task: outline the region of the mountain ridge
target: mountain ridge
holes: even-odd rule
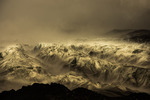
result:
[[[3,100],[30,100],[28,99],[37,100],[94,100],[128,100],[148,100],[150,99],[150,95],[143,93],[133,93],[126,96],[115,97],[111,97],[105,96],[101,94],[99,94],[93,91],[83,88],[77,88],[73,90],[70,90],[66,87],[60,84],[52,83],[50,85],[48,84],[41,84],[35,83],[32,85],[28,86],[24,86],[20,89],[16,91],[15,90],[5,91],[1,93],[0,94],[0,99]]]
[[[1,77],[0,82],[0,90],[9,90],[4,87],[11,89],[16,89],[15,86],[10,87],[10,83],[13,82],[17,85],[21,83],[23,87],[23,85],[29,85],[35,83],[59,83],[64,85],[71,90],[80,87],[86,88],[105,95],[110,96],[116,96],[129,94],[130,92],[134,93],[135,92],[139,93],[141,92],[150,93],[149,89],[150,71],[149,64],[150,66],[149,59],[150,49],[148,44],[143,44],[123,42],[123,43],[116,41],[117,43],[111,41],[95,40],[96,41],[82,42],[84,43],[79,42],[63,43],[41,43],[38,45],[31,46],[25,45],[15,46],[11,46],[5,50],[2,54],[3,59],[0,60],[0,69],[1,67],[0,73]]]

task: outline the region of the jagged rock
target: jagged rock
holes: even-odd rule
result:
[[[18,83],[25,83],[29,84],[36,83],[49,83],[53,82],[60,83],[66,86],[70,89],[74,89],[79,87],[83,87],[91,90],[96,91],[105,95],[117,96],[120,95],[125,94],[132,91],[136,92],[138,91],[148,93],[150,93],[150,86],[149,79],[150,81],[149,56],[149,52],[150,48],[146,44],[134,45],[128,43],[120,44],[121,45],[110,43],[112,44],[100,44],[99,40],[97,44],[92,42],[92,45],[87,43],[83,44],[74,43],[70,44],[45,44],[45,43],[32,47],[33,49],[29,46],[24,47],[24,45],[18,46],[8,47],[3,53],[4,57],[0,62],[0,76],[6,79],[5,80],[10,82],[12,81]],[[5,84],[0,86],[3,90],[10,85],[9,89],[16,89],[11,85]],[[137,88],[134,90],[131,88]]]
[[[144,43],[150,42],[150,30],[135,30],[137,31],[130,32],[127,34],[128,38],[128,40],[135,42]]]
[[[52,83],[51,85],[45,84],[38,84],[36,83],[31,86],[25,86],[20,89],[16,91],[15,90],[5,91],[1,93],[0,94],[0,100],[148,100],[150,99],[150,95],[143,93],[131,93],[130,95],[118,97],[111,97],[105,96],[84,88],[78,88],[71,91],[64,86],[60,84]]]
[[[3,58],[2,52],[0,52],[0,58]]]
[[[132,52],[133,53],[139,53],[143,52],[143,50],[137,49]]]

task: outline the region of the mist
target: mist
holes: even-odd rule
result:
[[[75,88],[82,87],[93,90],[104,90],[105,93],[110,92],[120,95],[121,91],[126,92],[139,92],[150,93],[150,81],[150,69],[149,71],[150,62],[149,58],[150,54],[150,29],[150,19],[150,0],[0,0],[0,92],[5,90],[14,89],[18,89],[25,85],[29,85],[33,83],[60,83],[67,86],[69,88]]]
[[[149,8],[150,1],[148,0],[93,0],[37,0],[1,0],[0,3],[0,42],[2,43],[10,41],[21,42],[39,42],[63,40],[84,37],[91,37],[102,36],[102,34],[112,29],[150,29],[150,6]]]

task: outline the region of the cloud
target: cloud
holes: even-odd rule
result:
[[[64,38],[68,36],[79,36],[79,38],[81,33],[83,37],[84,36],[92,36],[95,34],[99,34],[110,29],[119,28],[123,29],[128,28],[149,28],[149,14],[150,8],[148,4],[150,1],[148,0],[137,0],[135,3],[135,0],[93,0],[41,0],[1,0],[0,5],[2,5],[0,8],[0,14],[1,12],[0,21],[0,28],[1,40],[4,39],[10,39],[19,40],[17,39],[24,40],[41,40],[39,41],[54,39],[59,37]]]

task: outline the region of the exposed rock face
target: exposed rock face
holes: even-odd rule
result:
[[[136,42],[143,43],[145,43],[150,42],[150,30],[138,30],[131,32],[127,34],[129,36],[129,40]]]
[[[3,60],[0,61],[0,65],[1,71],[0,75],[4,77],[9,78],[9,80],[21,79],[30,81],[34,81],[33,80],[38,82],[39,81],[44,79],[44,77],[48,77],[46,75],[45,69],[41,67],[44,65],[41,62],[34,58],[26,54],[26,52],[23,47],[24,46],[19,45],[18,47],[16,44],[16,46],[8,48],[7,50],[3,52]]]
[[[150,30],[142,29],[137,30],[133,29],[127,29],[123,30],[117,29],[115,29],[111,31],[106,34],[106,36],[112,36],[110,38],[111,40],[113,36],[113,38],[119,38],[117,39],[124,40],[129,42],[142,43],[150,43]]]
[[[48,43],[50,44],[42,43],[36,46],[22,45],[16,45],[8,48],[3,52],[3,58],[0,62],[0,91],[8,90],[13,89],[17,89],[14,85],[18,86],[18,84],[29,85],[35,83],[59,83],[64,85],[71,90],[80,87],[86,88],[105,95],[110,96],[117,96],[128,95],[131,93],[138,92],[150,93],[150,60],[149,62],[150,54],[150,48],[149,44],[145,44],[131,43],[125,42],[121,43],[117,41],[115,43],[111,41],[111,42],[96,40],[98,41],[89,41],[81,43],[76,42],[68,43]]]
[[[143,52],[143,50],[137,49],[132,52],[134,53],[139,53]]]
[[[2,59],[3,58],[2,53],[1,51],[0,53],[0,59]]]
[[[5,91],[1,93],[0,94],[0,100],[148,100],[150,99],[150,95],[142,93],[134,93],[126,96],[116,97],[110,97],[102,95],[92,91],[88,90],[84,88],[78,88],[71,91],[64,86],[59,84],[53,83],[51,85],[45,84],[34,84],[31,86],[23,87],[20,89],[16,91],[14,90],[9,91]]]

